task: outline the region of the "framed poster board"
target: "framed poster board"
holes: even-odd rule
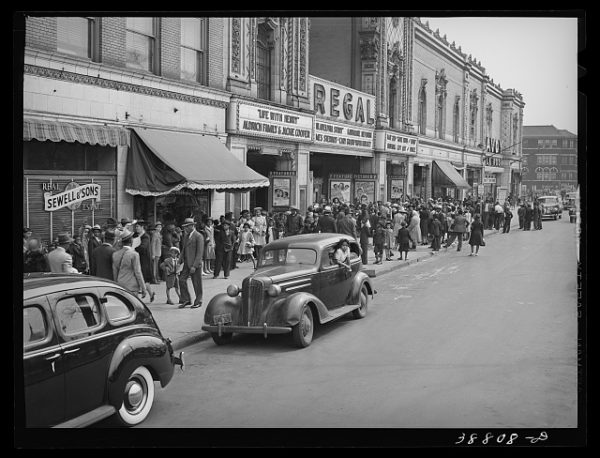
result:
[[[287,207],[291,205],[291,199],[290,201],[291,191],[291,178],[285,177],[272,177],[273,184],[272,191],[272,197],[273,207]]]
[[[351,183],[352,183],[350,179],[330,179],[329,183],[329,187],[330,199],[332,203],[336,203],[336,199],[341,203],[351,203]]]
[[[354,181],[354,195],[357,201],[361,204],[366,204],[371,203],[375,201],[375,181]]]
[[[390,180],[390,198],[393,199],[402,199],[404,195],[404,179],[392,178]]]

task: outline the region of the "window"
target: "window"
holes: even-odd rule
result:
[[[114,324],[116,322],[127,320],[132,317],[134,313],[134,309],[132,305],[124,301],[124,299],[113,294],[105,294],[106,303],[105,301],[104,305],[109,321]]]
[[[453,138],[455,143],[459,142],[460,120],[460,98],[456,97],[453,110]]]
[[[418,105],[418,118],[419,134],[426,134],[427,110],[427,99],[426,94],[425,87],[423,84],[419,92]]]
[[[24,346],[33,343],[43,341],[48,334],[48,326],[45,314],[43,310],[40,306],[35,305],[23,308],[23,342]]]
[[[316,261],[317,255],[316,251],[311,249],[299,248],[287,248],[289,249],[282,248],[282,249],[262,251],[259,262],[259,267],[274,265],[280,265],[301,264],[314,265]]]
[[[391,128],[396,128],[396,109],[397,87],[397,81],[395,77],[390,80],[389,97],[389,124]]]
[[[60,52],[86,58],[92,59],[96,57],[94,52],[96,47],[95,30],[95,26],[96,22],[94,18],[86,17],[57,17],[57,50]]]
[[[536,176],[536,180],[543,180],[543,169],[540,167],[539,167],[535,169]]]
[[[206,84],[206,43],[207,27],[205,18],[181,18],[181,79]]]
[[[258,98],[266,100],[270,100],[271,96],[271,48],[269,42],[269,32],[264,24],[260,24],[258,28],[258,32],[256,50],[256,71],[257,93]]]
[[[25,170],[66,170],[97,171],[116,172],[116,168],[117,148],[108,146],[93,145],[77,143],[57,142],[48,141],[42,142],[35,140],[23,142],[23,165]]]
[[[554,167],[553,166],[550,170],[549,175],[549,179],[552,180],[557,180],[558,178],[558,169]]]
[[[158,68],[157,63],[157,43],[156,36],[157,24],[155,18],[140,17],[126,18],[126,39],[127,67],[142,70],[153,72]]]
[[[558,144],[558,143],[557,139],[553,139],[552,138],[551,143],[552,148],[557,148]]]
[[[97,327],[101,324],[101,313],[97,302],[93,296],[82,294],[69,297],[59,300],[56,306],[56,313],[62,332],[67,335],[71,335],[81,333]]]
[[[445,124],[446,102],[446,96],[445,92],[441,92],[437,98],[437,108],[436,106],[437,114],[437,121],[438,123],[437,128],[438,134],[438,138],[444,139],[445,135]]]

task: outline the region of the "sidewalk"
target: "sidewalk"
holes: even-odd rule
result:
[[[224,279],[223,272],[217,280],[211,276],[203,276],[203,307],[192,309],[188,306],[182,309],[178,309],[178,304],[172,305],[166,304],[166,293],[165,282],[151,286],[156,295],[153,303],[148,303],[148,295],[143,300],[151,311],[163,335],[171,339],[174,350],[178,350],[210,337],[208,333],[201,330],[206,306],[212,297],[219,293],[225,292],[228,285],[234,283],[241,287],[243,279],[253,272],[252,262],[237,263],[238,268],[232,270],[228,279]],[[447,253],[455,252],[456,248],[452,247],[447,250],[443,248],[434,255],[428,246],[417,246],[417,251],[409,251],[409,260],[398,261],[398,252],[394,251],[394,256],[391,261],[384,261],[379,265],[374,265],[375,257],[371,248],[369,252],[368,265],[363,268],[377,276],[402,268],[434,256],[442,256]],[[498,233],[495,230],[485,230],[485,238]],[[463,242],[463,251],[468,253],[470,249],[468,242]],[[195,297],[191,281],[188,281],[188,286],[191,296]],[[517,218],[512,219],[511,230],[518,226]],[[177,294],[171,290],[171,300],[177,303]]]

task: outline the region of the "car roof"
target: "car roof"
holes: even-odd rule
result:
[[[79,274],[40,273],[25,273],[23,276],[23,299],[34,297],[47,294],[51,294],[62,291],[83,288],[106,286],[124,290],[124,288],[115,282],[97,277]]]
[[[339,243],[343,239],[356,243],[356,241],[353,237],[343,234],[321,233],[319,234],[304,234],[286,237],[273,241],[266,245],[264,248],[275,249],[286,248],[290,247],[297,248],[301,248],[322,249],[333,244]]]

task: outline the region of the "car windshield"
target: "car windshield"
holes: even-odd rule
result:
[[[316,264],[317,254],[315,250],[306,248],[286,248],[261,250],[258,265],[258,267],[278,265],[312,265]]]
[[[549,205],[556,204],[558,203],[558,199],[555,197],[542,197],[538,199],[541,204],[545,204]]]

